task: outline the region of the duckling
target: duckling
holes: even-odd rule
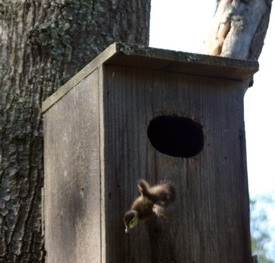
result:
[[[130,210],[126,212],[123,219],[125,226],[125,232],[127,233],[139,223],[145,220],[155,214],[159,217],[164,217],[165,213],[164,210],[169,204],[175,200],[175,189],[170,183],[164,182],[154,186],[150,186],[148,182],[144,180],[138,180],[138,188],[141,194],[132,204]]]

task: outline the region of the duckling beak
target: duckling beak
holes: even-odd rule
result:
[[[130,229],[127,225],[125,228],[125,232],[126,234],[129,233]]]

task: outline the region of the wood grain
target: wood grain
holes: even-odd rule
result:
[[[202,75],[199,63],[184,72],[177,71],[171,72],[175,64],[170,69],[145,66],[145,57],[137,51],[142,61],[135,64],[136,54],[116,53],[110,59],[95,66],[93,70],[62,95],[58,94],[45,112],[45,228],[47,256],[47,262],[151,263],[183,262],[228,263],[251,263],[249,219],[249,201],[247,177],[244,123],[243,114],[243,97],[247,87],[245,80],[211,75]],[[158,152],[151,144],[146,132],[151,120],[164,115],[189,118],[201,125],[204,136],[204,147],[200,153],[191,158],[174,157]],[[141,177],[153,184],[165,179],[173,182],[177,193],[177,199],[168,210],[168,220],[161,220],[153,217],[135,228],[127,235],[124,231],[123,216],[138,195],[137,182]],[[219,73],[219,67],[230,76],[229,71],[215,61],[214,66]],[[248,73],[250,78],[256,65],[252,63]],[[147,57],[149,63],[157,65],[155,58]],[[182,69],[189,64],[185,62],[178,62]],[[117,62],[118,57],[122,58],[122,64]]]
[[[145,70],[114,66],[105,66],[104,85],[105,169],[106,209],[106,238],[107,262],[231,262],[242,263],[251,261],[248,206],[249,205],[244,142],[243,101],[244,89],[242,82],[149,70]],[[147,136],[147,128],[150,121],[157,116],[174,114],[194,119],[202,125],[205,137],[205,146],[201,153],[192,158],[184,159],[167,156],[156,151],[151,145]],[[123,214],[129,207],[132,201],[138,194],[136,183],[139,178],[145,178],[153,184],[166,178],[174,182],[178,197],[171,211],[167,222],[162,222],[152,219],[136,228],[129,235],[125,235],[122,220]]]
[[[190,74],[220,78],[240,80],[248,80],[258,69],[259,66],[257,61],[242,60],[219,57],[190,53],[182,52],[146,47],[138,45],[133,45],[122,43],[113,43],[80,71],[71,79],[61,87],[51,96],[44,101],[42,107],[42,111],[45,112],[80,82],[103,64],[107,65],[107,64],[123,66],[134,68],[143,68]]]
[[[100,250],[101,246],[100,215],[100,173],[99,150],[99,122],[98,99],[98,71],[96,71],[84,80],[62,99],[59,103],[55,104],[45,116],[45,212],[44,216],[45,224],[45,246],[47,251],[46,262],[50,263],[61,262],[75,263],[78,262],[101,262],[101,255]]]

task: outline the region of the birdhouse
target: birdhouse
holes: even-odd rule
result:
[[[247,179],[243,97],[253,75],[258,69],[257,62],[179,52],[115,43],[109,47],[43,103],[45,140],[45,176],[43,209],[47,263],[63,262],[72,263],[84,262],[107,263],[157,263],[161,262],[247,263],[251,263],[248,184]],[[123,215],[130,207],[133,200],[139,195],[137,182],[141,177],[152,184],[165,180],[172,182],[176,192],[176,199],[167,209],[166,218],[152,217],[141,223],[126,234],[124,230]]]

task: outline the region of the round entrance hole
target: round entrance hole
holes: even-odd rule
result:
[[[159,116],[150,121],[147,133],[150,141],[153,147],[160,152],[174,157],[180,157],[187,158],[192,157],[196,155],[203,149],[204,145],[204,137],[202,127],[199,123],[195,122],[189,118],[182,117],[176,116]]]

